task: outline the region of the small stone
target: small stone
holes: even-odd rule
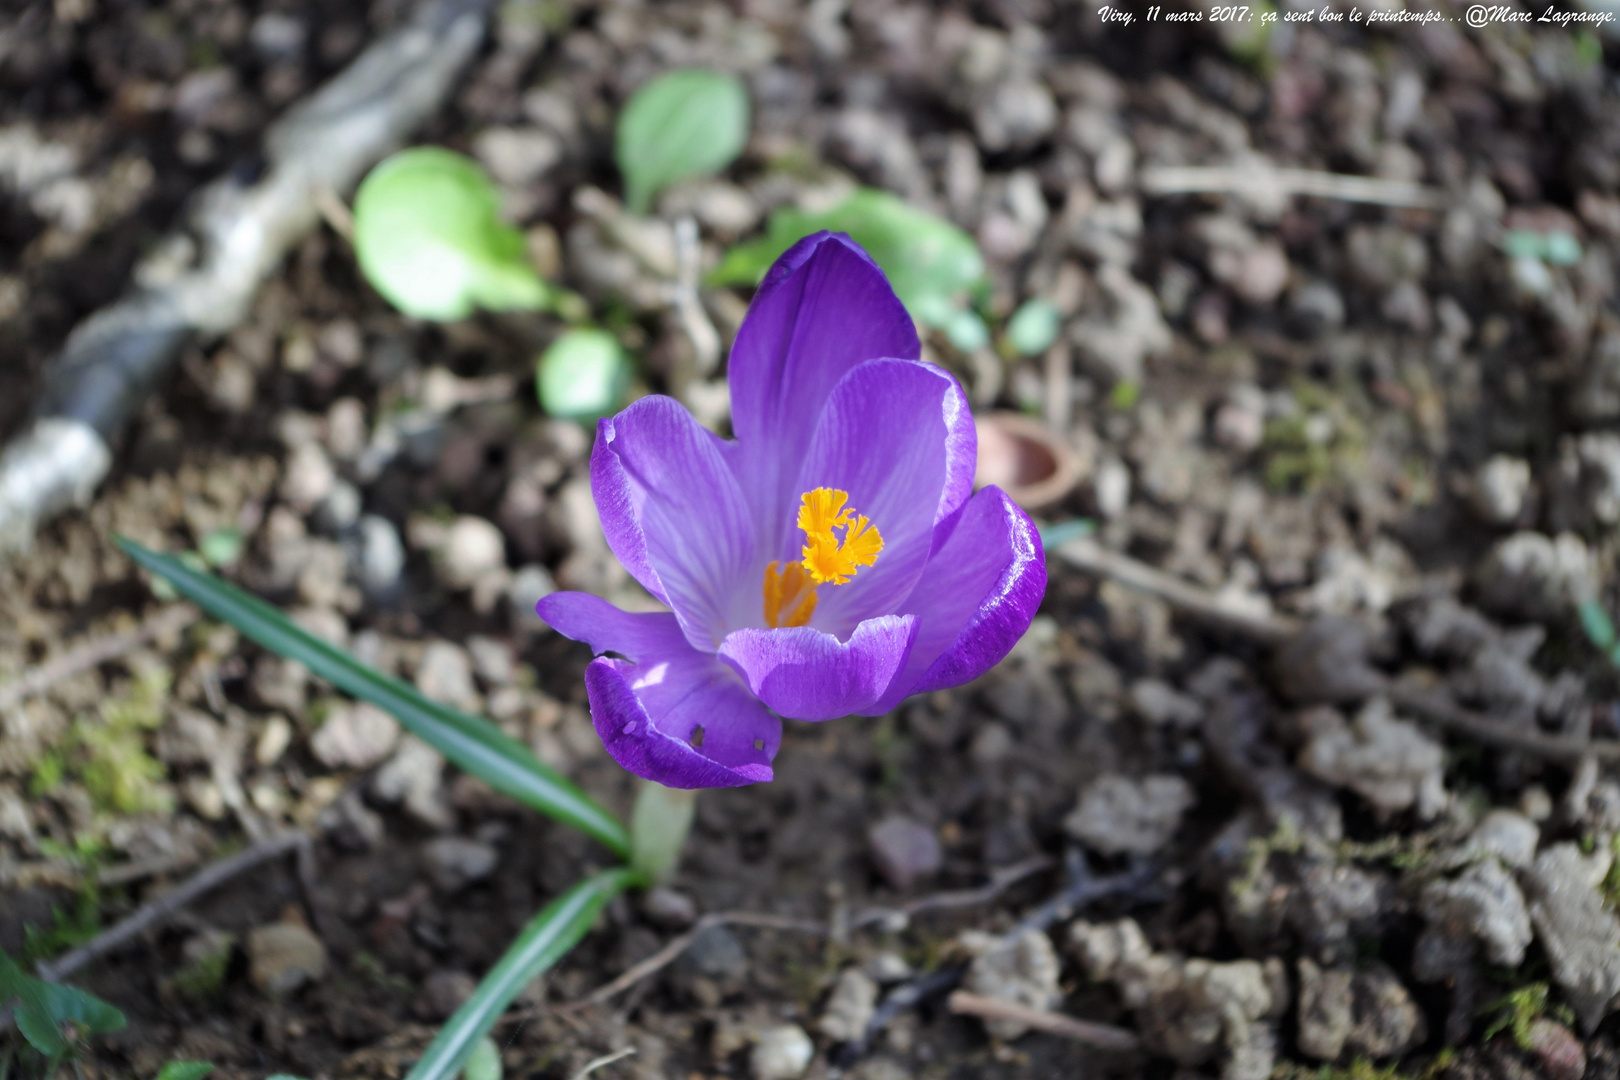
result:
[[[1597,887],[1608,867],[1607,854],[1588,860],[1574,843],[1559,843],[1542,852],[1524,877],[1532,921],[1555,980],[1574,1009],[1584,1031],[1590,1032],[1608,1014],[1620,992],[1620,922],[1608,907]]]
[[[1500,526],[1512,524],[1521,514],[1531,482],[1531,470],[1527,461],[1505,455],[1496,455],[1489,459],[1474,476],[1471,488],[1471,503],[1476,513],[1487,523]]]
[[[1186,729],[1196,727],[1203,719],[1204,709],[1196,699],[1180,693],[1167,683],[1156,679],[1142,679],[1132,684],[1129,693],[1130,704],[1138,715],[1152,724]]]
[[[1370,802],[1378,813],[1385,816],[1415,807],[1420,819],[1432,819],[1444,806],[1446,795],[1443,785],[1444,754],[1440,745],[1413,724],[1395,717],[1387,699],[1375,698],[1360,710],[1351,726],[1336,725],[1313,736],[1299,757],[1300,768],[1326,782],[1351,788]]]
[[[444,758],[428,744],[413,736],[406,736],[394,754],[375,776],[371,790],[384,802],[402,802],[409,813],[431,827],[443,829],[452,825],[452,816],[443,791]]]
[[[302,514],[308,514],[328,496],[337,478],[335,471],[324,450],[313,440],[294,445],[289,452],[280,487],[280,495]]]
[[[290,744],[293,734],[291,724],[283,715],[273,715],[266,721],[255,744],[255,761],[262,767],[269,767],[279,760]]]
[[[881,985],[887,985],[905,981],[914,975],[914,969],[900,954],[892,952],[881,952],[876,954],[869,960],[864,969],[869,977]]]
[[[854,1042],[864,1035],[875,1011],[878,987],[870,977],[857,968],[846,968],[839,975],[819,1021],[819,1031],[833,1042]]]
[[[1129,503],[1131,484],[1131,477],[1128,467],[1116,457],[1106,456],[1099,463],[1093,481],[1093,497],[1098,513],[1106,519],[1116,519],[1124,513]]]
[[[749,960],[746,950],[735,934],[724,926],[714,925],[701,931],[676,963],[676,968],[684,974],[706,978],[722,984],[740,984],[747,974]]]
[[[399,724],[391,715],[370,703],[356,702],[335,705],[328,713],[320,728],[310,737],[310,748],[318,760],[330,768],[368,769],[383,762],[393,750],[399,738]]]
[[[472,145],[473,153],[490,171],[497,181],[511,187],[519,187],[535,182],[562,157],[561,143],[554,136],[537,128],[517,127],[496,127],[484,130],[474,137]]]
[[[326,497],[317,508],[314,515],[314,523],[326,533],[336,535],[346,533],[359,521],[363,505],[361,493],[353,484],[340,478],[334,481]]]
[[[1355,1022],[1345,1041],[1345,1048],[1353,1054],[1378,1060],[1402,1056],[1426,1037],[1426,1026],[1421,1013],[1404,986],[1388,968],[1375,962],[1367,969],[1356,973],[1352,983]]]
[[[1532,863],[1540,838],[1540,830],[1534,821],[1516,811],[1498,808],[1488,812],[1475,828],[1466,845],[1467,852],[1493,855],[1511,868],[1524,869]]]
[[[289,923],[276,923],[250,930],[246,942],[251,980],[258,989],[273,997],[283,997],[307,983],[323,979],[327,969],[327,951],[321,940],[306,927]]]
[[[679,930],[690,926],[697,918],[696,904],[686,894],[665,886],[657,886],[645,893],[642,899],[642,912],[649,921],[664,929]]]
[[[796,1024],[783,1024],[768,1028],[762,1032],[750,1055],[750,1070],[755,1080],[796,1080],[803,1075],[814,1055],[814,1045],[806,1032]]]
[[[1584,540],[1570,532],[1555,537],[1524,530],[1500,540],[1487,555],[1474,575],[1481,605],[1496,612],[1533,621],[1554,622],[1567,617],[1572,607],[1590,595],[1598,578],[1594,560]]]
[[[1057,105],[1046,87],[1032,80],[1014,79],[999,84],[986,94],[972,111],[973,124],[981,148],[994,153],[1031,147],[1055,131],[1059,115]]]
[[[943,861],[943,853],[937,838],[932,830],[908,818],[891,816],[870,830],[868,838],[869,851],[875,867],[887,883],[897,890],[906,890],[917,881],[938,871]]]
[[[306,44],[308,28],[304,21],[290,14],[272,11],[264,14],[255,19],[248,33],[249,43],[260,56],[270,61],[296,61],[301,58]]]
[[[473,681],[472,662],[466,650],[450,642],[435,639],[424,650],[415,673],[415,685],[428,698],[441,703],[469,711],[476,711],[479,696]]]
[[[424,1021],[437,1022],[445,1020],[470,997],[476,988],[478,982],[470,975],[461,971],[435,970],[425,978],[412,1006],[413,1012]]]
[[[360,520],[360,579],[364,588],[374,595],[388,593],[398,585],[405,566],[406,552],[398,531],[391,521],[378,515],[365,515]]]
[[[1316,1060],[1333,1061],[1339,1057],[1353,1025],[1354,996],[1352,991],[1353,971],[1349,969],[1331,969],[1324,971],[1308,958],[1301,958],[1298,963],[1299,989],[1297,1046],[1301,1053]]]
[[[528,564],[518,569],[507,588],[507,600],[511,622],[514,628],[529,633],[550,633],[550,627],[537,615],[536,606],[541,599],[558,590],[557,586],[549,571],[541,564]]]
[[[467,640],[467,651],[471,657],[475,672],[485,684],[494,687],[505,686],[511,682],[515,673],[515,664],[511,648],[505,642],[495,638],[474,635]]]
[[[1583,1044],[1568,1027],[1544,1016],[1532,1020],[1527,1035],[1527,1050],[1541,1066],[1544,1074],[1549,1080],[1581,1080],[1586,1075],[1588,1060]]]
[[[426,873],[441,890],[452,893],[491,876],[499,860],[498,851],[489,844],[461,837],[447,836],[428,841],[422,848]]]
[[[968,951],[976,953],[964,981],[964,988],[983,996],[1044,1011],[1053,1009],[1062,996],[1058,983],[1059,964],[1050,940],[1043,931],[1027,930],[1008,938],[995,938],[978,931],[967,931],[959,940]],[[986,1029],[996,1038],[1010,1041],[1023,1035],[1029,1028],[1008,1018],[985,1021]]]
[[[1477,939],[1483,947],[1486,958],[1493,964],[1515,968],[1521,963],[1532,938],[1531,921],[1523,895],[1513,876],[1494,859],[1487,859],[1467,868],[1454,879],[1431,881],[1421,892],[1420,909],[1430,926],[1460,940]]]
[[[505,545],[503,536],[495,525],[486,519],[463,514],[447,530],[439,557],[438,569],[446,585],[453,589],[470,588],[481,578],[492,571],[503,569],[505,565]]]
[[[1181,777],[1171,774],[1159,774],[1137,779],[1111,775],[1100,778],[1083,793],[1077,806],[1063,821],[1065,831],[1102,854],[1151,854],[1166,844],[1176,832],[1184,812],[1196,802],[1192,789]]]

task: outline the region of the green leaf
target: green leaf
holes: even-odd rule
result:
[[[463,1080],[503,1080],[504,1068],[499,1049],[491,1038],[486,1035],[475,1044],[467,1060],[462,1073]]]
[[[1016,355],[1033,356],[1044,353],[1057,339],[1061,330],[1062,318],[1056,307],[1047,300],[1036,298],[1026,302],[1018,308],[1008,322],[1005,333],[1006,343]]]
[[[215,1067],[212,1063],[200,1061],[171,1061],[163,1066],[155,1080],[203,1080]]]
[[[959,228],[927,212],[911,207],[893,194],[878,189],[859,188],[833,209],[812,213],[789,205],[771,213],[765,237],[730,249],[708,281],[716,285],[756,285],[775,260],[802,237],[821,230],[846,233],[877,262],[914,319],[931,326],[947,328],[968,295],[984,286],[984,261],[973,239]]]
[[[619,116],[616,134],[616,162],[625,179],[627,207],[634,213],[645,213],[654,197],[663,189],[684,180],[712,176],[726,169],[742,151],[749,135],[750,109],[747,90],[734,75],[699,69],[673,71],[639,87]]]
[[[119,547],[142,568],[162,577],[208,614],[227,623],[268,650],[298,662],[343,691],[382,708],[459,767],[503,793],[595,838],[621,856],[629,856],[629,836],[624,826],[574,784],[540,762],[529,749],[486,722],[430,700],[397,679],[372,670],[344,652],[302,630],[274,606],[214,576],[189,568],[173,557],[155,552],[119,536]]]
[[[595,874],[546,906],[528,924],[463,1005],[449,1018],[405,1080],[451,1080],[464,1065],[480,1039],[487,1035],[513,998],[530,982],[568,952],[590,928],[602,907],[618,893],[641,880],[638,874],[625,866]]]
[[[537,366],[536,383],[540,405],[552,416],[570,419],[594,420],[615,412],[628,390],[631,374],[631,365],[617,339],[607,331],[590,328],[579,328],[562,333],[543,353]]]
[[[354,208],[354,243],[359,264],[368,281],[393,305],[407,315],[428,320],[453,321],[467,317],[477,307],[493,310],[542,310],[550,304],[552,292],[529,265],[524,234],[501,220],[498,190],[480,166],[467,157],[436,147],[419,147],[397,153],[376,166],[357,189]]]
[[[68,1053],[70,1046],[65,1030],[70,1024],[88,1034],[100,1034],[120,1030],[128,1023],[122,1012],[113,1006],[77,988],[44,981],[26,974],[9,955],[0,952],[0,1005],[12,1003],[16,1027],[32,1047],[52,1060],[59,1060]]]

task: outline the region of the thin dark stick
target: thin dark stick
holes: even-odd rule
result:
[[[177,912],[199,897],[234,877],[275,858],[308,847],[310,838],[302,832],[290,832],[273,837],[248,849],[209,865],[174,889],[158,897],[80,947],[51,962],[42,961],[36,967],[38,977],[47,981],[56,982],[124,944]]]
[[[82,642],[39,665],[28,669],[17,679],[0,687],[0,710],[8,709],[28,698],[43,693],[61,681],[115,659],[150,641],[184,629],[196,621],[200,613],[189,604],[177,604],[165,608],[149,617],[133,631],[109,634]]]

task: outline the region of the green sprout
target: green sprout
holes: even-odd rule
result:
[[[523,233],[501,220],[499,192],[482,168],[469,158],[440,148],[418,147],[391,156],[371,171],[356,193],[354,209],[354,244],[361,270],[376,290],[405,315],[435,321],[454,321],[468,317],[476,307],[492,310],[543,310],[551,304],[554,295],[529,264]]]
[[[1017,309],[1007,323],[1003,337],[1005,352],[1018,356],[1034,356],[1044,353],[1058,339],[1062,326],[1062,315],[1051,302],[1039,297],[1026,302]]]
[[[676,70],[655,79],[639,88],[618,117],[615,159],[626,183],[626,203],[633,213],[645,213],[658,192],[681,181],[712,176],[724,170],[738,157],[747,142],[751,111],[747,91],[734,75],[700,69]]]
[[[614,412],[623,400],[630,382],[631,366],[620,343],[611,333],[601,329],[580,328],[566,331],[545,350],[537,364],[536,387],[540,403],[546,412],[555,417],[593,421]]]
[[[1482,1042],[1488,1042],[1503,1031],[1508,1031],[1518,1047],[1528,1050],[1532,1045],[1532,1029],[1535,1022],[1543,1017],[1549,1017],[1565,1025],[1573,1021],[1573,1014],[1567,1006],[1549,1004],[1549,984],[1543,981],[1525,984],[1484,1008],[1481,1014],[1495,1014],[1482,1037]]]
[[[859,187],[839,204],[825,211],[807,211],[789,205],[773,212],[762,238],[731,248],[708,279],[711,285],[756,285],[777,258],[803,237],[822,230],[846,233],[876,261],[915,320],[944,331],[954,347],[966,352],[976,351],[988,342],[988,333],[977,313],[966,309],[964,301],[986,289],[983,257],[971,236],[949,222],[910,205],[887,191]]]

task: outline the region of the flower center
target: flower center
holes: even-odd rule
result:
[[[767,565],[763,589],[765,621],[770,628],[806,626],[814,612],[817,600],[816,587],[823,583],[846,584],[862,566],[873,566],[884,545],[880,532],[866,518],[847,506],[848,492],[827,488],[817,488],[802,495],[796,524],[806,535],[801,561],[784,566],[776,560]]]

